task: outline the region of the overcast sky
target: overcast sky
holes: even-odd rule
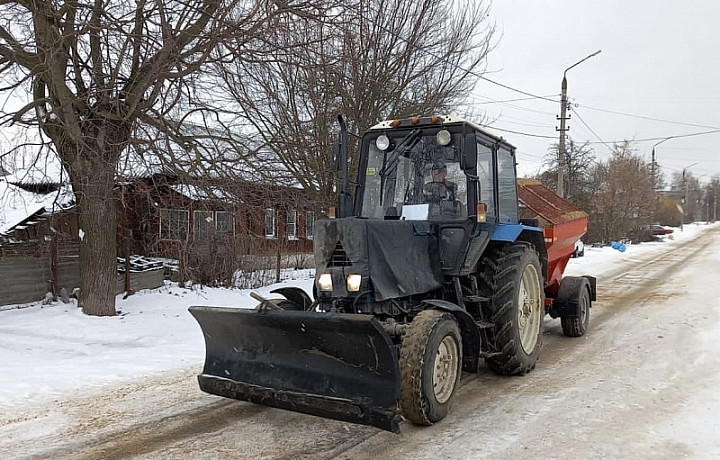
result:
[[[483,106],[493,127],[518,148],[519,174],[534,174],[542,167],[549,146],[558,140],[559,95],[564,70],[597,50],[602,52],[568,71],[568,98],[573,105],[568,134],[577,143],[590,141],[598,159],[608,159],[614,140],[635,139],[638,152],[650,162],[652,146],[664,138],[718,130],[710,134],[670,139],[656,147],[656,160],[667,176],[686,168],[703,182],[720,173],[720,2],[711,0],[688,0],[681,2],[665,0],[494,0],[489,18],[497,24],[498,46],[489,54],[486,78],[548,100],[534,98],[511,102],[492,102],[524,99],[529,97],[481,79],[475,90],[472,102]]]

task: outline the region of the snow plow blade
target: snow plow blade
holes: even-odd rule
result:
[[[203,372],[198,378],[201,389],[207,393],[338,420],[373,426],[398,433],[401,418],[397,406],[400,390],[400,375],[396,352],[390,338],[378,321],[370,315],[344,314],[260,309],[256,310],[222,307],[192,306],[189,310],[201,326],[206,344],[206,358]]]

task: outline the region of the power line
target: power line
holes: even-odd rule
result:
[[[381,24],[377,24],[381,29],[404,42],[408,45],[436,59],[452,66],[466,73],[498,86],[523,95],[528,96],[528,98],[522,98],[517,100],[539,99],[557,104],[559,101],[518,89],[513,87],[493,80],[473,70],[468,70],[457,64],[430,51],[425,48],[412,43],[400,34],[393,31]],[[685,137],[690,137],[720,132],[720,128],[713,126],[703,125],[673,121],[640,115],[632,114],[589,106],[583,105],[584,108],[617,115],[660,122],[681,125],[704,128],[710,128],[712,131],[673,136],[678,138]],[[555,136],[548,136],[522,132],[490,126],[490,127],[499,131],[530,137],[548,139],[555,139]],[[600,143],[609,148],[608,142],[603,141],[575,111],[582,124],[586,126],[588,130],[599,139],[599,142],[590,142],[591,144],[596,143]],[[664,139],[668,136],[663,137],[634,140],[636,142],[655,141]],[[497,101],[487,98],[494,103],[508,104],[502,101]],[[624,141],[613,141],[613,143],[619,143]],[[575,104],[578,108],[581,105]],[[523,108],[525,111],[530,109]]]
[[[502,105],[515,109],[522,111],[535,113],[539,114],[544,115],[554,116],[554,114],[550,112],[533,109],[526,107],[521,106],[502,101],[497,101],[502,103]],[[476,95],[475,97],[486,99],[490,101],[495,101],[495,100],[486,96]],[[469,99],[470,103],[478,103],[473,99],[475,99],[472,95]],[[523,100],[527,100],[530,98],[520,99]],[[480,102],[480,104],[485,104],[485,102]]]
[[[651,117],[640,115],[631,114],[622,112],[599,108],[586,105],[581,106],[587,109],[629,117],[642,119],[672,124],[680,125],[703,128],[707,128],[716,130],[720,130],[717,126],[712,126],[689,123],[667,120]],[[574,104],[579,107],[579,104]]]
[[[525,118],[514,117],[503,112],[500,112],[497,116],[492,122],[500,122],[504,124],[509,124],[515,126],[521,126],[525,127],[545,129],[553,131],[553,125],[550,125],[544,122],[535,122],[529,121]],[[488,122],[489,125],[491,122]]]
[[[556,136],[549,136],[522,132],[506,129],[500,128],[496,126],[492,125],[481,125],[501,132],[505,132],[524,136],[537,138],[552,139],[556,139]]]
[[[521,90],[517,89],[501,83],[492,80],[488,78],[474,72],[465,71],[481,79],[506,89],[528,96],[532,98],[537,99],[548,101],[556,104],[561,101],[551,99],[547,97],[537,95]],[[463,69],[458,66],[459,69],[466,71]]]
[[[612,152],[614,152],[614,149],[597,134],[584,120],[577,111],[578,110],[573,110],[573,111],[578,119],[598,140],[601,143],[606,147]]]
[[[495,104],[493,103],[507,104],[513,102],[532,100],[536,99],[536,97],[530,97],[511,99],[501,101],[490,98],[485,96],[480,95],[478,96],[489,100],[482,102],[475,102],[478,104]],[[558,96],[554,93],[553,95],[543,96],[548,98],[554,96]],[[555,102],[560,102],[558,101],[552,101]]]
[[[411,42],[400,34],[389,29],[381,24],[375,24],[387,33],[395,37],[404,42],[408,45],[436,59],[452,66],[466,73],[503,88],[528,96],[532,99],[538,99],[556,103],[560,102],[547,97],[541,96],[525,91],[494,81],[475,71],[466,69],[448,59],[438,55],[418,45]]]
[[[692,137],[709,134],[720,133],[720,127],[712,130],[694,133],[679,135],[668,136],[658,137],[639,139],[632,139],[632,142],[645,142],[656,141],[665,139],[669,137],[676,138],[683,138]],[[613,143],[621,143],[629,139],[624,139],[617,141],[609,141]],[[601,142],[592,142],[591,140],[590,144],[597,144]]]

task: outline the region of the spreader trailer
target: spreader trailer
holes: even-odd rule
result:
[[[515,148],[504,139],[467,120],[447,115],[385,121],[372,127],[362,136],[357,184],[352,196],[347,181],[347,131],[340,117],[340,141],[334,155],[346,178],[331,218],[315,222],[313,238],[316,275],[312,294],[291,286],[275,290],[283,298],[262,300],[256,309],[203,306],[189,307],[205,335],[206,361],[199,382],[203,392],[399,432],[402,419],[426,426],[442,420],[451,408],[462,371],[477,372],[482,362],[502,376],[524,374],[534,369],[541,351],[544,314],[560,319],[566,336],[585,335],[596,284],[593,277],[562,277],[576,241],[587,231],[587,215],[534,180],[516,180]]]

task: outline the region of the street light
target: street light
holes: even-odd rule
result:
[[[652,147],[652,158],[651,167],[653,182],[653,186],[655,192],[657,184],[656,173],[655,147],[667,141],[676,137],[677,136],[670,136],[663,139],[656,143]]]
[[[564,178],[565,156],[565,133],[566,129],[565,125],[567,105],[567,83],[566,74],[568,71],[586,60],[599,54],[602,50],[599,50],[587,56],[564,70],[561,88],[561,113],[559,118],[560,120],[560,134],[558,152],[558,177],[557,194],[564,198]]]
[[[689,192],[689,185],[686,179],[686,170],[698,164],[697,162],[683,168],[682,175],[682,179],[684,187],[684,195],[682,200],[683,206],[681,213],[681,223],[680,227],[682,232],[683,227],[684,218],[687,213],[684,208],[687,206],[687,196]]]

